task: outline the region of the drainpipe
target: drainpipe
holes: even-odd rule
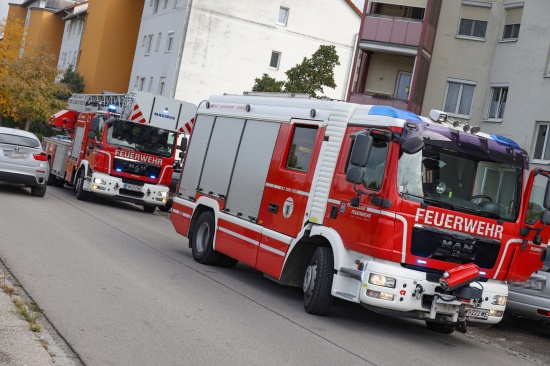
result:
[[[342,100],[347,101],[348,89],[350,85],[350,79],[352,74],[352,70],[357,51],[358,45],[357,47],[358,33],[354,34],[353,48],[354,46],[353,51],[349,61],[349,64],[347,70],[346,81],[346,85],[343,91]]]
[[[182,37],[179,46],[174,73],[174,77],[170,94],[172,98],[175,98],[176,87],[177,85],[182,59],[185,44],[188,28],[191,10],[192,10],[192,6],[193,0],[187,0],[187,3],[185,12],[186,12],[182,28]]]

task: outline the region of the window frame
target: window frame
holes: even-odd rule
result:
[[[289,14],[289,10],[291,10],[287,7],[285,7],[281,6],[280,8],[279,6],[279,13],[277,19],[277,23],[275,24],[286,27],[288,24]],[[284,22],[281,22],[280,19],[281,15],[281,11],[285,11],[285,17]]]
[[[485,39],[487,33],[488,21],[479,20],[467,18],[462,18],[461,16],[459,23],[457,34],[458,37],[463,38],[479,40],[485,40]],[[470,34],[461,34],[460,32],[462,25],[462,21],[464,20],[468,20],[472,21],[471,30]],[[475,29],[478,22],[486,23],[485,24],[485,29],[484,34],[482,37],[474,35]]]
[[[166,75],[162,75],[164,76],[160,76],[159,81],[158,90],[157,94],[162,95],[165,89],[166,83]]]
[[[519,37],[519,33],[521,29],[521,19],[519,23],[514,23],[506,24],[508,17],[508,12],[516,10],[521,8],[522,12],[522,19],[523,17],[523,13],[524,3],[515,3],[511,4],[504,4],[505,9],[505,13],[504,20],[505,18],[504,26],[502,30],[501,38],[501,42],[513,42],[517,41]],[[512,30],[511,37],[505,38],[506,30],[508,26],[512,26]],[[515,37],[513,36],[514,32],[514,29],[517,29],[517,33]]]
[[[170,31],[167,35],[168,38],[167,39],[165,53],[171,53],[173,48],[174,35],[174,31]]]
[[[140,79],[139,77],[139,82],[138,89],[139,91],[143,91],[144,90],[145,82],[146,78],[145,77],[141,77]]]
[[[155,52],[158,52],[159,51],[162,38],[162,33],[158,33],[158,36],[155,48]]]
[[[152,46],[153,38],[153,36],[155,35],[151,34],[147,36],[147,40],[145,48],[145,56],[146,56],[150,55]]]
[[[475,1],[463,0],[461,3],[460,14],[456,33],[456,37],[459,38],[478,41],[485,41],[487,34],[487,30],[489,25],[490,15],[490,11],[492,8],[492,4],[483,2]],[[470,8],[485,9],[489,9],[489,14],[485,20],[468,18],[468,14],[464,14],[465,12],[465,6]],[[461,34],[460,32],[463,19],[472,21],[471,34],[469,35]],[[473,34],[475,30],[476,22],[485,22],[485,29],[483,37],[475,36]]]
[[[534,138],[534,142],[532,145],[531,158],[532,156],[532,163],[550,163],[550,159],[544,159],[547,148],[550,148],[548,145],[550,143],[549,139],[550,135],[550,121],[538,121],[535,123]],[[545,134],[541,152],[539,157],[535,156],[538,141],[539,131],[542,126],[546,126],[546,134]]]
[[[158,11],[160,0],[154,0],[153,7],[153,14],[157,14],[158,12]]]
[[[292,134],[285,151],[284,165],[284,169],[289,171],[301,173],[306,174],[309,172],[312,162],[313,158],[313,152],[315,149],[318,133],[319,135],[319,126],[316,124],[309,124],[295,123],[292,130]],[[315,130],[315,134],[311,145],[311,152],[308,160],[306,169],[300,169],[289,166],[289,161],[291,157],[290,153],[292,145],[298,145],[293,143],[295,142],[296,132],[298,128],[310,130]]]
[[[279,70],[282,53],[283,52],[277,51],[272,50],[271,55],[270,61],[269,64],[269,68],[275,70]],[[277,54],[278,56],[277,61],[277,65],[276,67],[272,66],[272,61],[274,54]]]
[[[469,119],[470,118],[473,106],[473,102],[475,98],[475,89],[478,82],[467,80],[448,78],[446,81],[445,92],[443,102],[442,110],[446,112],[450,115],[461,118]],[[470,108],[468,114],[462,114],[458,113],[464,85],[474,86],[474,91],[472,95],[472,98],[470,102]],[[449,87],[449,83],[460,84],[460,89],[459,94],[457,97],[455,112],[446,111],[445,106],[447,102]]]
[[[508,93],[509,93],[509,86],[504,84],[502,85],[491,85],[490,88],[489,103],[487,113],[487,120],[492,121],[502,121],[504,116]],[[491,116],[491,111],[494,100],[493,99],[494,95],[497,90],[499,91],[498,104],[496,111],[498,112],[496,117]],[[504,102],[503,102],[502,98],[504,94]],[[504,103],[504,107],[503,104]]]

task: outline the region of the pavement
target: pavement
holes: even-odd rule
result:
[[[0,366],[6,365],[13,366],[36,366],[59,365],[67,366],[82,365],[79,359],[71,351],[44,316],[39,321],[43,329],[39,332],[30,331],[28,322],[18,313],[18,309],[12,300],[20,297],[27,304],[33,303],[21,287],[12,285],[15,281],[0,263],[0,285],[11,285],[18,293],[10,295],[0,287]]]

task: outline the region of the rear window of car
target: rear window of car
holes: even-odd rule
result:
[[[0,134],[0,143],[8,144],[27,147],[35,148],[40,147],[40,143],[39,140],[27,137],[15,135],[7,134]]]

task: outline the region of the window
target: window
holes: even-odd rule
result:
[[[161,0],[154,0],[153,7],[153,14],[156,14],[158,12],[159,2]]]
[[[139,91],[143,91],[145,82],[145,77],[143,77],[139,79]]]
[[[143,47],[145,47],[147,39],[147,38],[146,34],[144,37],[143,35],[142,46]]]
[[[139,76],[136,76],[134,87],[137,87],[139,82]]]
[[[178,7],[178,0],[174,0],[174,8],[173,6],[174,9]]]
[[[163,9],[166,9],[168,2],[168,0],[164,0],[164,4]]]
[[[166,46],[166,51],[164,52],[171,52],[173,47],[174,36],[174,32],[169,32]]]
[[[75,66],[76,64],[76,59],[77,55],[75,50],[75,53],[73,55],[72,65]]]
[[[153,77],[150,77],[149,83],[147,91],[150,92],[151,92],[153,81]]]
[[[158,36],[156,45],[155,50],[156,51],[158,51],[160,46],[162,35],[162,33],[159,33]]]
[[[490,104],[488,118],[498,119],[502,119],[504,113],[507,97],[508,91],[508,87],[491,87],[491,102]]]
[[[523,7],[518,7],[514,8],[510,8],[506,9],[506,17],[504,29],[502,39],[505,40],[517,40],[519,34],[522,16],[523,11]]]
[[[377,139],[375,139],[366,166],[361,168],[364,172],[363,184],[367,189],[378,191],[381,189],[385,170],[389,146],[389,142]],[[352,143],[346,167],[346,172],[353,167],[357,168],[357,166],[352,165],[349,161],[353,147],[353,143]]]
[[[279,68],[281,53],[276,51],[272,51],[272,53],[270,63],[270,68],[277,69]]]
[[[149,55],[150,53],[153,39],[153,35],[149,35],[147,38],[146,46],[145,55]]]
[[[165,87],[166,78],[165,76],[161,76],[159,82],[158,93],[159,95],[163,95]]]
[[[280,7],[279,12],[279,14],[277,24],[284,26],[286,26],[288,21],[289,9],[284,7]]]
[[[469,116],[470,114],[473,98],[475,87],[475,83],[456,80],[452,80],[447,82],[446,98],[445,99],[444,111],[455,114]]]
[[[490,7],[481,6],[462,5],[461,17],[459,25],[458,35],[462,36],[480,38],[485,38],[490,10],[491,5],[487,4]]]
[[[549,130],[550,123],[544,122],[546,123],[539,123],[536,127],[535,147],[533,154],[533,159],[543,160],[550,161],[550,146],[548,146],[549,141],[548,140],[548,136],[550,135]]]
[[[540,173],[539,175],[535,176],[531,193],[530,194],[528,206],[527,211],[525,218],[525,224],[535,224],[539,219],[541,215],[544,210],[543,205],[545,193],[545,189],[548,182],[548,178]],[[547,255],[548,259],[550,259]]]
[[[286,168],[299,171],[306,172],[308,171],[317,133],[318,127],[316,126],[304,126],[296,125],[288,153],[286,164]]]

